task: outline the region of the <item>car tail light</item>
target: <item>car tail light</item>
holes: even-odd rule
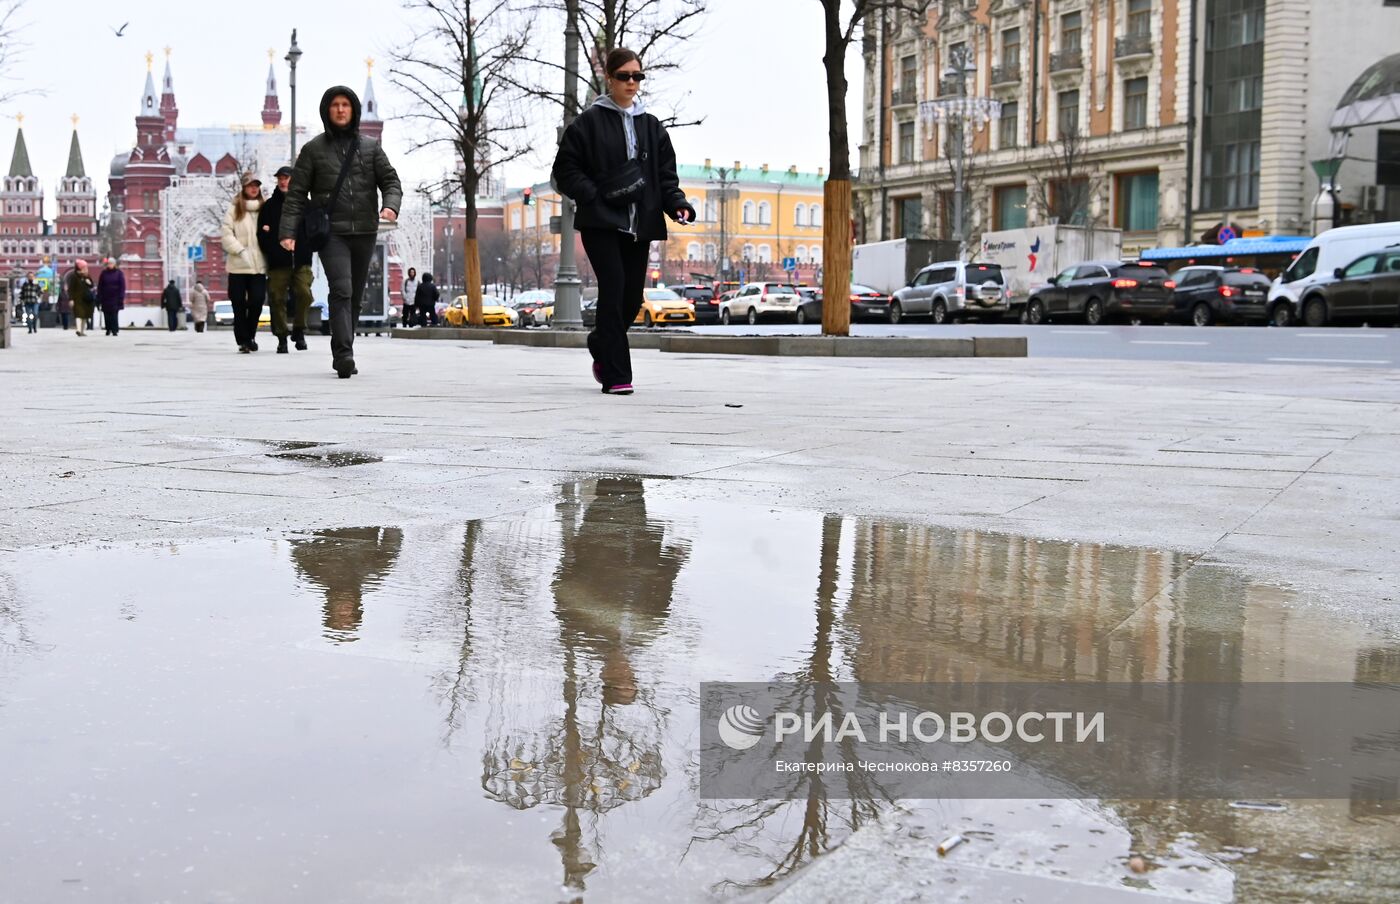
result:
[[[1163,282],[1164,288],[1171,289],[1175,289],[1177,285],[1174,280],[1169,279]]]
[[[1236,294],[1234,289],[1229,286],[1221,286],[1218,290],[1219,294],[1223,297],[1229,298],[1234,296]]]
[[[1113,288],[1120,289],[1134,288],[1139,286],[1139,282],[1135,279],[1121,278],[1119,279],[1115,279],[1112,283]]]

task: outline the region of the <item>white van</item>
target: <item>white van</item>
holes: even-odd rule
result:
[[[1299,302],[1309,287],[1332,278],[1336,268],[1345,266],[1364,254],[1400,243],[1400,221],[1341,227],[1328,230],[1315,237],[1280,276],[1275,279],[1269,293],[1268,308],[1269,323],[1276,326],[1284,326],[1300,322]]]

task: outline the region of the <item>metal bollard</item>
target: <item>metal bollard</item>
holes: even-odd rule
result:
[[[0,349],[12,348],[11,321],[15,303],[11,290],[11,280],[7,278],[0,278],[0,304]]]

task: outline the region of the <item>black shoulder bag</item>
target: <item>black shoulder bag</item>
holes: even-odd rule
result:
[[[327,203],[323,205],[312,203],[308,204],[300,226],[303,235],[297,240],[299,244],[304,244],[307,250],[314,252],[323,251],[331,235],[331,218],[340,193],[349,171],[353,159],[359,152],[359,137],[355,136],[354,147],[348,150],[342,164],[334,190]]]

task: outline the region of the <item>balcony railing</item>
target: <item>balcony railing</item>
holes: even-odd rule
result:
[[[1064,50],[1051,54],[1050,63],[1050,71],[1053,73],[1074,71],[1083,69],[1083,55],[1081,49]]]
[[[1151,35],[1146,33],[1140,34],[1131,34],[1116,38],[1115,46],[1115,58],[1120,59],[1141,56],[1150,55],[1153,50]]]
[[[962,79],[956,77],[943,78],[939,80],[938,87],[938,93],[940,97],[956,96],[964,92],[966,88],[966,82]]]
[[[911,105],[918,102],[917,91],[915,87],[909,86],[905,86],[893,90],[891,94],[891,102],[893,106]]]
[[[991,84],[996,85],[1002,85],[1019,83],[1022,77],[1019,62],[1015,62],[994,67],[991,72]]]

